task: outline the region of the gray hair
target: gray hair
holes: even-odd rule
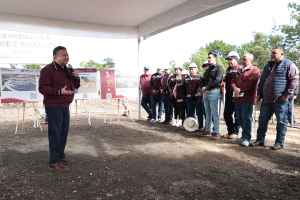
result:
[[[275,47],[273,50],[277,49],[281,52],[279,53],[283,53],[285,56],[285,49],[283,47],[279,46]]]
[[[244,56],[246,56],[251,60],[253,61],[254,57],[253,54],[249,53],[245,53]]]

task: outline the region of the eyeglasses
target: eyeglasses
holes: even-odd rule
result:
[[[280,54],[280,52],[271,52],[271,54],[275,55],[276,54]]]

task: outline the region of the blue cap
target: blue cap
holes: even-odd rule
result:
[[[237,56],[230,56],[226,57],[226,59],[235,59],[239,60]]]
[[[146,66],[145,65],[144,70],[149,70],[149,68],[150,67]]]

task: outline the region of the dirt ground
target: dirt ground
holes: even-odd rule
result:
[[[266,147],[241,147],[235,140],[223,139],[214,141],[207,137],[198,137],[195,132],[189,132],[169,125],[151,124],[145,121],[139,121],[131,122],[131,118],[121,117],[118,124],[116,114],[111,125],[109,122],[111,114],[107,115],[107,124],[103,124],[103,114],[91,114],[92,127],[88,125],[85,114],[79,115],[78,125],[75,124],[75,116],[71,115],[70,129],[66,151],[67,156],[76,159],[75,163],[67,165],[71,170],[62,174],[48,170],[48,159],[49,155],[47,133],[47,127],[43,125],[44,131],[32,127],[33,122],[28,119],[24,130],[14,134],[17,119],[1,119],[0,140],[0,199],[133,199],[137,200],[142,199],[249,199],[300,199],[300,129],[288,128],[285,144],[283,149],[279,151],[271,151],[270,147],[274,145],[275,137],[275,125],[269,125],[266,140]],[[220,124],[221,135],[226,133],[226,123],[221,119]],[[296,114],[296,121],[300,123],[300,111],[297,107]],[[137,119],[137,113],[134,113],[134,119]]]

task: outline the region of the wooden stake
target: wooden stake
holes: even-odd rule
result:
[[[88,121],[89,125],[91,125],[90,121],[89,120],[89,119],[85,105],[84,100],[83,98],[83,101],[82,99],[83,103],[85,110]]]
[[[22,132],[24,128],[24,124],[25,120],[24,122],[25,110],[25,103],[23,103],[23,119]]]
[[[18,114],[16,127],[15,134],[17,134],[18,125],[19,119],[19,111],[20,111],[19,107],[19,103],[17,103],[18,107]]]
[[[121,100],[120,99],[116,100],[118,101],[118,124],[119,122],[119,104]]]
[[[76,112],[76,126],[77,124],[77,100],[75,100]]]
[[[114,111],[114,110],[116,99],[115,100],[113,104],[112,117],[111,115],[110,125],[112,120],[112,119]]]

